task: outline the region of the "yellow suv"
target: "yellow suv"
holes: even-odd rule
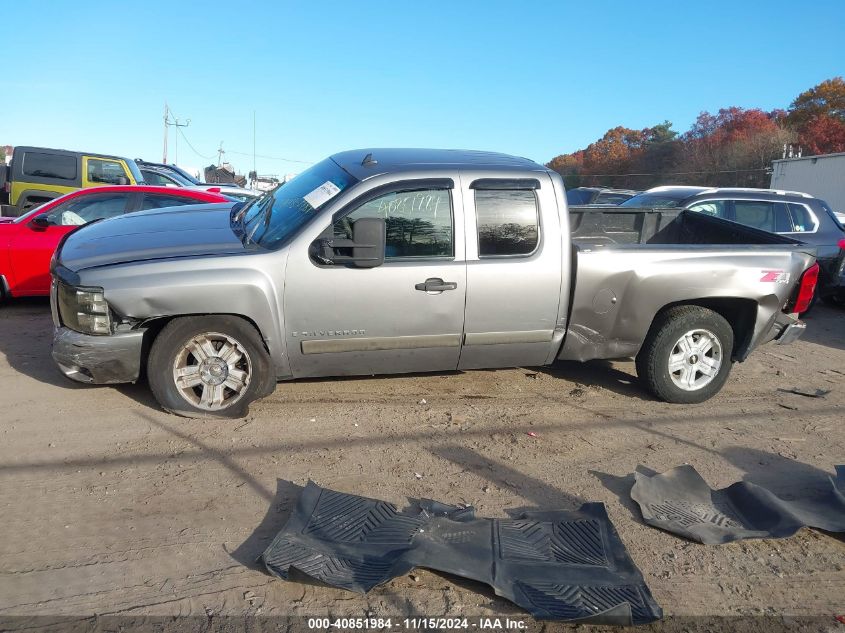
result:
[[[143,177],[135,162],[121,157],[46,148],[19,146],[14,149],[4,188],[14,215],[20,215],[33,207],[78,189],[106,185],[123,185],[143,183]]]

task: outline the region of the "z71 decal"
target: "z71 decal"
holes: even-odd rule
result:
[[[789,283],[790,277],[790,273],[780,270],[762,270],[763,276],[760,280],[762,282],[770,282],[786,284]]]

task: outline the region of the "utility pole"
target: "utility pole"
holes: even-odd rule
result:
[[[222,163],[223,157],[224,153],[225,155],[225,150],[223,150],[223,141],[221,141],[218,150],[217,149],[218,155],[218,161],[217,166],[220,167]]]
[[[163,162],[167,163],[167,127],[186,127],[190,125],[191,120],[189,118],[184,122],[180,123],[178,119],[174,115],[172,122],[170,119],[171,112],[165,102],[165,116],[164,120],[165,130],[165,139],[164,158]],[[175,139],[174,163],[178,162],[178,136],[179,132],[177,128]]]
[[[166,164],[167,162],[168,138],[168,106],[165,100],[164,111],[164,134],[163,157],[162,162]]]
[[[256,112],[254,109],[253,114],[253,173],[255,174],[255,178],[257,179],[256,158]]]

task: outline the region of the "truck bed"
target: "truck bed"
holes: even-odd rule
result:
[[[597,358],[623,358],[636,356],[650,327],[653,316],[666,306],[689,302],[719,310],[731,316],[731,321],[753,323],[751,336],[739,342],[733,354],[734,360],[743,360],[766,336],[788,299],[795,282],[814,259],[814,249],[788,237],[770,233],[725,220],[679,209],[575,207],[569,208],[575,272],[567,334],[558,359],[585,361]]]
[[[661,209],[646,208],[584,207],[574,206],[569,208],[570,226],[572,241],[579,249],[586,249],[643,244],[656,245],[735,245],[800,244],[796,240],[714,217],[687,211],[681,208]]]

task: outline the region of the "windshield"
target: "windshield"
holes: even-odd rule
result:
[[[247,240],[252,241],[268,249],[278,249],[303,226],[316,216],[316,212],[333,198],[358,181],[330,159],[325,159],[274,190],[273,192],[258,199],[246,208],[242,221],[243,230]]]
[[[668,192],[661,192],[657,193],[646,193],[635,195],[618,206],[625,207],[640,207],[661,208],[678,207],[686,199],[690,197],[690,193],[684,193],[672,194]]]

